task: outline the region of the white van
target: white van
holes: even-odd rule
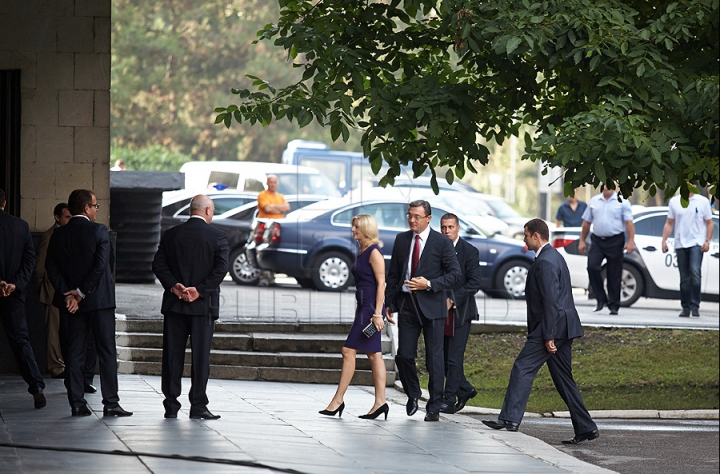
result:
[[[181,166],[180,172],[185,173],[185,189],[200,192],[209,188],[220,190],[225,189],[236,189],[240,191],[260,192],[266,188],[267,175],[272,174],[278,176],[278,192],[285,195],[305,194],[324,195],[338,198],[341,194],[336,184],[316,169],[303,166],[258,162],[222,161],[190,161]]]

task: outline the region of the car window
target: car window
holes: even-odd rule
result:
[[[192,198],[188,196],[188,198],[180,200],[174,203],[167,205],[162,208],[162,215],[171,216],[175,214],[176,212],[189,204]]]
[[[333,224],[350,225],[353,217],[359,214],[368,214],[374,217],[379,228],[388,228],[403,229],[407,228],[407,221],[405,215],[407,211],[407,204],[403,203],[376,203],[372,204],[363,204],[349,208],[336,214],[333,218]]]
[[[212,198],[215,204],[215,215],[219,215],[235,208],[256,200],[255,198],[249,196],[247,197],[214,197]]]
[[[257,192],[262,192],[265,188],[264,184],[260,181],[256,179],[252,178],[247,178],[244,183],[244,188],[243,186],[244,191]]]
[[[236,220],[252,220],[255,216],[257,209],[257,205],[253,206],[250,206],[238,212],[231,216],[226,217],[229,219]]]
[[[230,188],[236,188],[239,180],[239,174],[237,173],[217,171],[211,171],[209,175],[207,186],[210,187],[218,184]]]
[[[640,235],[659,237],[662,237],[663,230],[667,217],[666,215],[653,215],[650,216],[638,218],[635,223],[635,234]],[[669,236],[672,237],[673,233]]]

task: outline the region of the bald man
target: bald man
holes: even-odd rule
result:
[[[219,287],[228,270],[228,242],[225,232],[210,225],[214,214],[214,202],[205,195],[196,195],[191,202],[191,216],[186,222],[168,230],[163,236],[153,262],[153,271],[165,290],[160,313],[164,315],[161,385],[164,396],[165,418],[176,418],[181,405],[179,401],[187,340],[191,337],[192,363],[189,418],[212,420],[220,418],[209,411],[206,390],[209,377],[209,359],[215,321],[219,318]]]

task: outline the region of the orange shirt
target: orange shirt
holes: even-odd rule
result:
[[[263,210],[264,206],[271,204],[281,204],[287,202],[282,194],[276,192],[272,193],[266,190],[264,190],[258,194],[258,218],[280,218],[284,217],[282,213],[265,213]]]

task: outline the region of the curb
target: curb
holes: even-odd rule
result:
[[[692,420],[720,420],[720,409],[698,409],[696,410],[589,410],[591,417],[595,419],[673,419],[677,420],[681,419]],[[482,407],[466,406],[461,412],[455,413],[462,415],[499,415],[500,409]],[[542,417],[561,418],[570,418],[569,411],[552,412],[542,413],[526,412],[524,416],[532,418]],[[397,379],[393,385],[396,390],[404,393],[401,382]],[[427,401],[429,397],[427,390],[423,389],[421,399]]]

